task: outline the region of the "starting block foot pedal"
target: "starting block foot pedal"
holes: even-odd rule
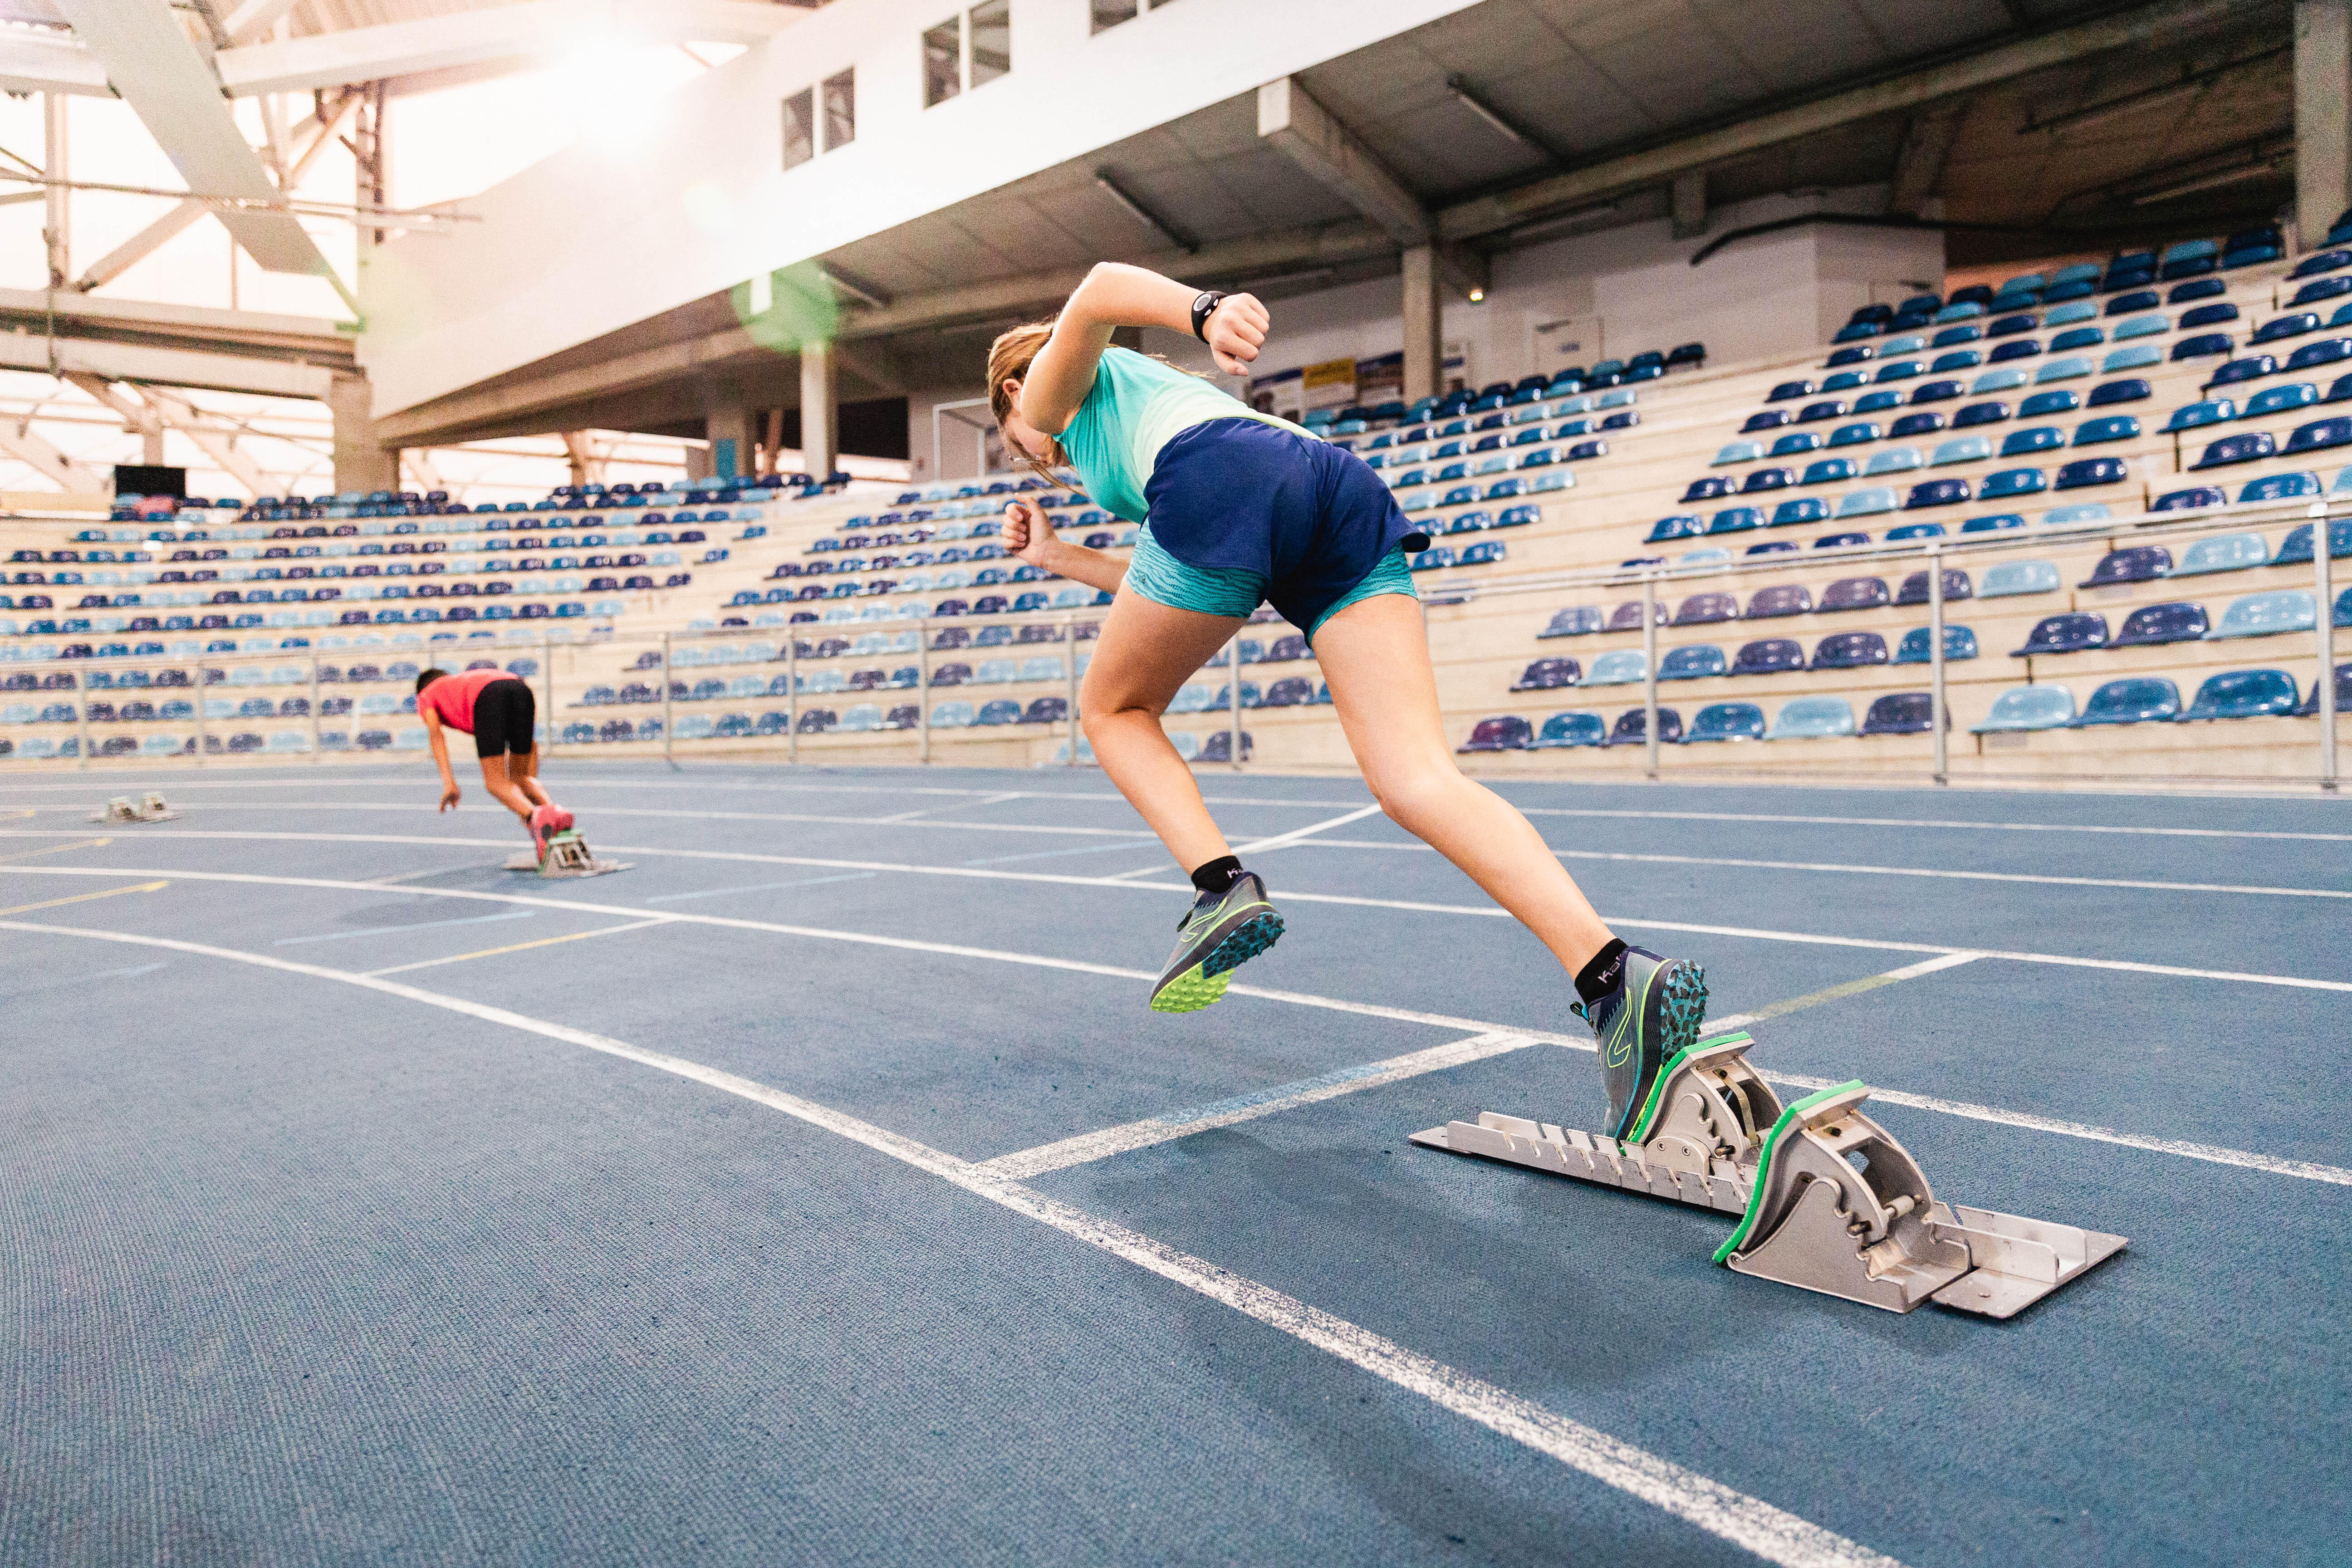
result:
[[[534,871],[545,878],[559,879],[591,877],[630,869],[631,863],[597,859],[576,829],[567,829],[549,836],[544,858],[525,851],[504,862],[504,868],[510,871]]]
[[[2125,1237],[1936,1200],[1915,1160],[1859,1108],[1870,1091],[1856,1081],[1786,1106],[1744,1058],[1754,1041],[1742,1030],[1702,1039],[1669,1061],[1623,1141],[1492,1112],[1410,1135],[1415,1144],[1495,1160],[1741,1216],[1739,1226],[1714,1256],[1732,1269],[1906,1313],[1926,1301],[1992,1318],[2009,1318],[2124,1248]]]
[[[102,809],[87,819],[92,822],[122,825],[132,825],[177,819],[182,814],[169,806],[161,794],[150,793],[137,798],[123,796],[110,798]]]

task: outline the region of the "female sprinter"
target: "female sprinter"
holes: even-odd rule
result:
[[[416,679],[416,710],[425,723],[431,752],[444,784],[439,810],[454,809],[461,795],[452,770],[444,729],[452,728],[473,735],[487,791],[521,818],[543,864],[550,835],[573,826],[573,816],[551,802],[535,777],[535,700],[528,682],[494,668],[455,674],[427,668]]]
[[[1703,970],[1616,940],[1531,825],[1503,799],[1458,773],[1442,724],[1433,668],[1402,546],[1425,546],[1378,477],[1357,458],[1156,359],[1109,344],[1115,327],[1146,326],[1196,334],[1227,374],[1241,374],[1265,341],[1270,316],[1253,296],[1204,293],[1139,268],[1097,265],[1054,322],[1016,328],[994,341],[988,365],[993,411],[1007,438],[1042,471],[1067,468],[1099,505],[1144,525],[1129,563],[1061,542],[1035,509],[1017,500],[1007,507],[1004,546],[1038,568],[1116,594],[1080,691],[1081,722],[1100,763],[1199,889],[1150,1004],[1158,1011],[1191,1012],[1221,1000],[1232,970],[1275,942],[1284,929],[1260,877],[1241,868],[1160,721],[1167,704],[1265,599],[1307,635],[1357,762],[1385,814],[1450,859],[1544,942],[1576,984],[1575,1011],[1599,1036],[1614,1135],[1622,1133],[1664,1064],[1696,1038],[1706,996]]]

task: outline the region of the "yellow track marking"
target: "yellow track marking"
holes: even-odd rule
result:
[[[50,908],[111,897],[120,894],[159,890],[171,885],[168,880],[157,880],[141,884],[118,887],[99,891],[57,899],[0,910],[0,917],[14,915]]]

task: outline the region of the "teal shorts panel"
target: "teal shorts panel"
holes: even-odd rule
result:
[[[1417,600],[1406,552],[1400,547],[1391,550],[1379,561],[1349,592],[1323,611],[1307,633],[1310,645],[1316,632],[1337,613],[1363,600],[1387,594],[1399,594]]]
[[[1170,607],[1227,617],[1248,617],[1264,601],[1267,580],[1255,573],[1239,569],[1195,567],[1177,560],[1160,548],[1147,527],[1139,529],[1138,542],[1128,566],[1125,584],[1143,597]]]

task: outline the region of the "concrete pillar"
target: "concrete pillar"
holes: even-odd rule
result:
[[[752,468],[754,439],[751,412],[738,397],[729,396],[715,403],[706,413],[706,439],[709,442],[712,476],[721,479],[749,477]]]
[[[2352,115],[2352,0],[2294,0],[2294,51],[2297,221],[2302,247],[2316,248],[2337,216],[2352,205],[2352,125],[2347,121]]]
[[[1673,183],[1671,234],[1675,239],[1695,237],[1706,233],[1708,226],[1706,178],[1704,171],[1691,171],[1677,176]]]
[[[1403,399],[1409,404],[1438,395],[1443,391],[1443,289],[1435,247],[1425,245],[1409,247],[1402,252]]]
[[[376,440],[372,384],[362,376],[338,375],[333,379],[328,399],[333,424],[334,483],[337,491],[368,491],[396,489],[397,462],[394,454],[383,447]]]
[[[710,479],[714,473],[711,450],[708,445],[689,443],[684,447],[685,477],[690,481],[699,481]]]
[[[801,362],[801,442],[804,473],[822,482],[835,470],[839,455],[836,359],[830,342],[809,342],[803,345]]]
[[[70,190],[60,184],[46,186],[44,234],[50,289],[66,289],[71,280]],[[45,144],[43,174],[49,179],[61,181],[70,178],[68,110],[69,100],[64,93],[43,94]]]

